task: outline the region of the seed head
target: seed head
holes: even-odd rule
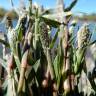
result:
[[[87,24],[83,24],[79,30],[77,34],[78,47],[79,48],[81,48],[87,45],[89,40],[90,32],[90,31]]]
[[[50,42],[49,38],[47,25],[43,22],[41,22],[40,25],[40,37],[43,48],[46,47],[46,48],[49,47],[49,42]]]
[[[8,30],[8,34],[7,35],[8,39],[11,49],[12,52],[15,52],[16,46],[17,36],[17,32],[13,29],[9,28]]]

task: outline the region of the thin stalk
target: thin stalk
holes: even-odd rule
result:
[[[67,70],[70,68],[68,66],[70,65],[66,63],[69,63],[67,62],[69,58],[67,57],[68,51],[68,41],[69,37],[68,39],[69,32],[68,34],[68,28],[66,24],[64,27],[64,37],[62,38],[63,40],[62,47],[63,45],[64,53],[64,63],[63,67],[62,74]]]
[[[13,80],[16,78],[12,77],[15,75],[13,75],[14,67],[14,59],[13,55],[11,55],[7,62],[7,66],[8,64],[7,69],[7,74],[8,78],[7,83],[8,81],[7,92],[7,96],[10,96],[11,93],[11,96],[16,96],[16,90],[14,86],[15,86],[15,82],[17,81]]]
[[[50,49],[47,48],[47,55],[48,67],[49,71],[50,71],[52,81],[55,77],[55,75],[52,63],[51,56]]]
[[[66,23],[66,25],[64,27],[64,32],[65,30],[64,35],[63,41],[64,55],[64,60],[63,71],[62,69],[63,75],[66,70],[67,73],[65,74],[69,74],[68,75],[64,82],[64,88],[65,92],[70,92],[71,88],[72,88],[71,85],[72,84],[71,81],[70,77],[71,71],[70,58],[69,59],[70,54],[69,45],[68,43],[69,39],[69,32],[67,22],[65,19]]]
[[[9,76],[11,76],[11,72],[14,68],[14,62],[15,64],[14,57],[12,54],[8,59],[7,62],[7,72]]]
[[[65,30],[64,35],[63,43],[64,51],[64,65],[67,66],[68,64],[67,65],[68,57],[67,59],[68,47],[68,41],[69,37],[68,39],[69,32],[68,34],[68,29],[67,25],[65,25],[65,29],[64,32]],[[64,68],[65,68],[65,67],[64,66]],[[67,70],[67,69],[66,68],[66,70]]]
[[[67,50],[67,58],[65,58],[66,62],[65,68],[66,72],[65,74],[69,74],[68,75],[64,82],[64,87],[65,93],[69,92],[71,88],[70,73],[70,65],[69,56],[69,52]]]
[[[35,18],[35,44],[34,48],[36,49],[36,47],[38,39],[38,31],[39,19],[37,18]]]
[[[54,81],[55,76],[55,72],[54,71],[52,62],[51,57],[51,53],[49,48],[47,48],[47,57],[48,65],[48,69],[50,73],[52,81],[53,79]],[[53,96],[57,96],[57,91],[54,91],[53,89]]]
[[[22,58],[21,64],[20,75],[18,86],[18,93],[22,92],[23,87],[25,78],[25,74],[27,66],[27,62],[28,54],[28,49],[24,54]]]
[[[26,69],[27,68],[21,67],[20,76],[18,86],[18,93],[20,93],[21,92],[23,88],[25,75]]]

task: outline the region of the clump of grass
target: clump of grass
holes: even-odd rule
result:
[[[7,34],[8,41],[0,40],[6,47],[10,49],[10,53],[11,55],[8,63],[7,60],[0,59],[1,63],[6,70],[7,70],[7,74],[8,78],[6,79],[5,80],[2,88],[4,93],[4,95],[11,96],[43,96],[60,96],[58,95],[65,96],[69,96],[77,95],[76,90],[77,86],[79,86],[77,80],[81,75],[82,70],[85,70],[85,53],[88,46],[89,46],[96,41],[90,43],[90,40],[91,36],[89,28],[86,24],[82,25],[77,34],[77,46],[74,41],[75,39],[76,41],[76,36],[74,36],[74,33],[77,22],[75,22],[71,23],[72,19],[74,22],[74,18],[71,18],[72,16],[71,10],[75,5],[78,0],[74,0],[67,8],[63,7],[60,7],[61,12],[59,12],[59,16],[54,10],[55,9],[47,9],[49,10],[43,9],[39,6],[33,6],[31,0],[29,0],[29,8],[21,8],[20,12],[16,11],[16,10],[13,5],[15,4],[11,3],[13,7],[19,16],[17,24],[15,28],[13,27],[11,18],[7,17],[6,26],[7,31],[6,36]],[[57,29],[56,34],[50,39],[51,34],[51,30],[55,27]],[[95,91],[93,84],[92,87]],[[58,39],[59,43],[56,43]],[[60,2],[59,4],[63,6]],[[79,91],[78,94],[80,94]]]

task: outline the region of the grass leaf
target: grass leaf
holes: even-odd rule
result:
[[[54,60],[53,65],[56,78],[57,78],[59,73],[58,67],[58,63],[59,59],[58,61],[59,56],[57,55]]]
[[[46,24],[50,25],[56,28],[60,25],[60,22],[50,19],[49,19],[45,17],[41,17],[44,21],[45,23],[46,21]]]
[[[58,37],[58,31],[59,31],[58,29],[50,45],[50,49],[52,49],[53,48]]]
[[[64,11],[70,11],[76,4],[78,0],[74,0]]]
[[[41,59],[37,60],[35,64],[33,66],[34,71],[35,70],[36,73],[40,65],[40,60]]]

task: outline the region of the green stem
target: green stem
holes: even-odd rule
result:
[[[36,47],[38,39],[38,34],[39,30],[38,32],[39,19],[36,18],[35,21],[35,43],[34,47],[36,50]]]
[[[47,48],[47,58],[48,64],[48,68],[50,71],[52,81],[55,77],[55,74],[52,63],[51,56],[50,49]]]
[[[25,74],[26,68],[23,68],[22,66],[20,73],[20,77],[18,85],[18,93],[20,93],[22,91],[23,87]]]
[[[23,55],[21,63],[20,76],[18,86],[18,93],[22,92],[24,83],[25,77],[26,68],[28,63],[27,61],[28,57],[28,50],[26,51],[25,52]]]

